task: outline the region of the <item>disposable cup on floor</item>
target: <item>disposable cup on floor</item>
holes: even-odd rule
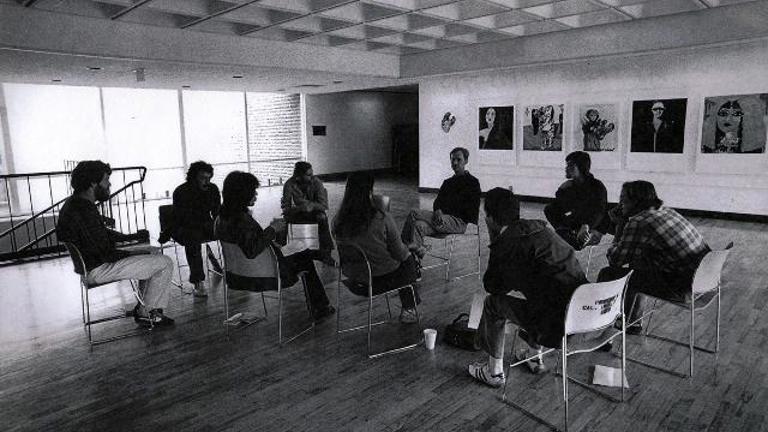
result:
[[[437,332],[435,329],[425,329],[424,332],[425,345],[428,350],[433,350],[435,347]]]

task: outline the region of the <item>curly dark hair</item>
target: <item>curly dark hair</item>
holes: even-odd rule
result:
[[[484,203],[484,207],[486,214],[492,217],[495,222],[502,226],[506,226],[520,219],[520,208],[519,199],[511,190],[499,187],[495,187],[486,193]]]
[[[86,190],[96,183],[100,182],[105,174],[110,175],[112,171],[110,165],[98,160],[86,160],[78,163],[71,173],[71,185],[75,193],[78,193]]]
[[[214,170],[213,166],[204,161],[197,161],[190,164],[189,168],[186,174],[186,181],[195,181],[196,177],[199,172],[204,172],[208,173],[213,177]]]
[[[248,207],[253,196],[260,183],[257,177],[250,173],[239,171],[233,171],[228,174],[224,181],[222,191],[223,203],[220,212],[221,216],[230,216],[249,211]]]

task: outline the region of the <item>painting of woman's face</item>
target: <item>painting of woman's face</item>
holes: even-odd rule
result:
[[[488,127],[492,127],[494,125],[496,116],[496,112],[494,108],[489,108],[486,112],[485,119]]]
[[[723,132],[726,133],[730,132],[737,133],[742,121],[744,113],[742,109],[736,104],[727,102],[721,106],[717,113],[716,122],[717,120],[717,128]]]

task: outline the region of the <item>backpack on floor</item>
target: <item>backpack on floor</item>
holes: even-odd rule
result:
[[[443,333],[443,341],[448,344],[461,349],[472,351],[478,351],[479,349],[475,342],[475,337],[477,330],[468,327],[469,318],[469,314],[465,313],[461,313],[451,324],[447,325]]]

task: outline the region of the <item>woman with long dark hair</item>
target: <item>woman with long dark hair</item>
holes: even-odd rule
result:
[[[333,232],[338,240],[355,244],[364,251],[370,263],[374,295],[410,284],[414,286],[415,299],[410,289],[400,289],[399,293],[402,306],[400,321],[408,324],[417,320],[415,305],[421,302],[418,293],[419,264],[400,238],[400,232],[394,220],[373,194],[374,177],[370,174],[361,172],[351,174],[347,181],[345,193],[339,210],[333,222]],[[357,284],[349,289],[356,295],[368,296],[368,287],[362,284]],[[347,274],[353,281],[366,282],[366,275]]]
[[[248,208],[255,204],[258,194],[259,181],[253,174],[234,170],[225,177],[222,191],[223,203],[216,225],[216,235],[221,241],[237,244],[247,258],[252,259],[260,254],[281,235],[285,234],[286,224],[282,219],[274,219],[267,228],[263,229],[250,213]],[[277,244],[274,248],[280,267],[280,279],[283,286],[293,286],[298,280],[298,273],[306,270],[306,291],[314,319],[319,320],[334,313],[335,309],[330,305],[322,283],[313,264],[312,260],[322,260],[322,254],[316,250],[306,250],[287,256],[283,256]],[[276,289],[276,282],[275,278],[241,276],[227,272],[227,282],[231,288],[261,292]]]

